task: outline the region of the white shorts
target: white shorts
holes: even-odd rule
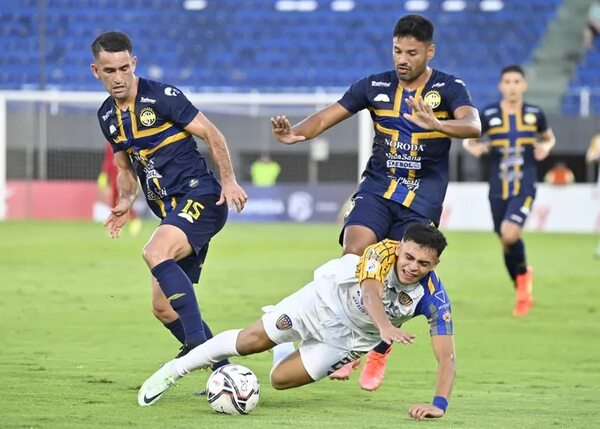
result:
[[[270,311],[262,316],[264,328],[270,339],[277,344],[301,340],[299,351],[304,367],[313,380],[318,380],[332,373],[347,363],[356,360],[363,352],[353,351],[356,334],[340,316],[327,306],[315,288],[330,286],[317,281],[313,281],[293,294],[285,298]]]

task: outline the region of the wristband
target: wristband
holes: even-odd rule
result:
[[[440,396],[436,396],[433,398],[432,405],[433,405],[438,408],[445,412],[447,408],[448,404],[448,402],[446,398]]]

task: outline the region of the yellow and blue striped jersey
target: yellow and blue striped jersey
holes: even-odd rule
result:
[[[540,107],[523,102],[522,109],[514,114],[509,114],[501,108],[500,102],[488,106],[480,112],[480,116],[482,127],[482,135],[486,133],[490,141],[490,156],[491,160],[489,180],[490,187],[489,192],[489,198],[505,200],[523,193],[530,196],[535,196],[535,184],[537,180],[537,162],[534,157],[534,149],[538,134],[544,132],[548,129],[545,115]]]
[[[200,189],[207,194],[220,194],[220,186],[213,174],[208,168],[203,157],[198,151],[194,138],[185,128],[199,112],[178,88],[166,84],[139,78],[136,99],[126,110],[118,109],[112,97],[108,97],[98,111],[98,119],[104,136],[111,144],[113,152],[127,151],[132,161],[149,206],[158,217],[162,218],[177,205],[178,199],[194,188]]]
[[[373,143],[372,154],[362,175],[359,191],[369,192],[397,202],[434,221],[438,225],[449,178],[449,152],[451,139],[445,134],[424,129],[405,119],[402,114],[412,112],[406,100],[410,96],[417,98],[422,97],[432,108],[436,117],[441,120],[454,119],[454,111],[461,106],[473,106],[470,96],[463,81],[455,77],[434,69],[427,83],[413,91],[404,90],[400,83],[394,70],[369,76],[354,83],[338,102],[342,106],[351,113],[356,113],[365,108],[369,110],[374,126],[375,135]]]

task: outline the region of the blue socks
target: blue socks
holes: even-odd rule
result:
[[[524,242],[520,239],[513,244],[507,247],[507,252],[504,253],[505,264],[511,278],[514,282],[516,280],[516,276],[520,274],[525,274],[527,271],[527,266],[525,254],[525,249]]]
[[[162,262],[154,267],[151,271],[155,278],[157,279],[161,289],[169,301],[172,307],[177,313],[184,332],[184,337],[187,344],[197,345],[206,342],[206,336],[204,332],[204,327],[200,312],[191,281],[173,258]]]

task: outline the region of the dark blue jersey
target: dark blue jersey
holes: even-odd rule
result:
[[[535,184],[537,177],[537,163],[534,157],[534,149],[538,134],[546,131],[548,127],[544,113],[538,106],[524,103],[521,110],[515,114],[509,114],[501,109],[500,103],[495,103],[482,110],[480,116],[482,127],[482,135],[487,134],[490,140],[490,152],[491,164],[489,180],[490,187],[489,194],[490,198],[496,198],[507,199],[524,193],[531,196],[535,196]]]
[[[156,215],[162,218],[176,206],[180,198],[194,188],[200,189],[203,194],[220,194],[221,187],[207,166],[203,156],[199,153],[193,136],[184,129],[199,112],[176,87],[157,82],[139,78],[135,102],[124,111],[117,107],[112,97],[108,97],[98,111],[100,126],[105,137],[111,144],[114,152],[126,150],[131,159],[145,195],[148,205]]]
[[[397,202],[438,223],[448,183],[448,160],[451,139],[443,133],[425,130],[402,117],[403,113],[412,113],[406,100],[409,96],[420,97],[433,108],[436,117],[441,120],[454,118],[453,113],[459,106],[473,106],[470,96],[463,81],[452,76],[433,69],[431,76],[425,85],[413,91],[403,90],[394,70],[370,76],[354,83],[338,102],[352,114],[368,107],[374,124],[375,134],[371,156],[362,175],[359,191],[371,192]]]

